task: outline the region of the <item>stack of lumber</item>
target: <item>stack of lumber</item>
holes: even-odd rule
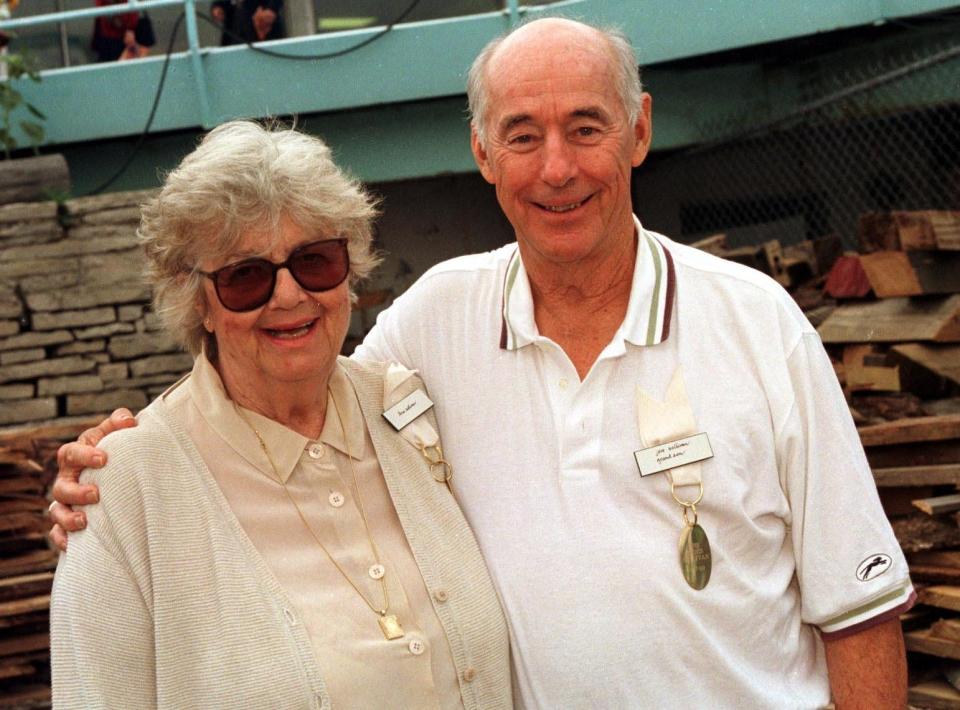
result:
[[[784,248],[778,241],[730,250],[723,235],[714,235],[695,244],[698,248],[763,271],[784,285],[820,332],[848,401],[877,484],[882,503],[907,558],[920,603],[903,619],[911,676],[910,703],[914,708],[960,708],[960,432],[960,212],[927,211],[863,214],[858,225],[859,252],[844,254],[835,238],[812,240]]]
[[[50,486],[56,474],[56,452],[61,442],[74,439],[92,423],[86,421],[29,429],[9,430],[0,434],[0,548],[3,552],[0,562],[0,708],[49,708],[50,688],[48,620],[50,592],[58,554],[47,545],[46,534],[49,525],[46,515]]]

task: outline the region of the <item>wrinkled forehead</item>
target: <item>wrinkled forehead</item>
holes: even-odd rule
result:
[[[501,49],[491,58],[486,77],[486,86],[489,103],[487,114],[491,127],[500,124],[505,116],[539,109],[550,110],[564,115],[592,107],[601,107],[606,114],[614,115],[622,108],[622,101],[618,95],[614,58],[604,39],[578,34],[573,36],[541,37],[530,43],[514,43]]]

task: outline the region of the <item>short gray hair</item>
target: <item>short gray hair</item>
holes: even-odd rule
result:
[[[631,43],[622,31],[613,27],[597,27],[584,22],[569,20],[583,26],[596,30],[606,42],[613,57],[617,91],[631,126],[635,123],[640,113],[642,101],[642,87],[639,68]],[[468,73],[467,82],[468,105],[472,127],[476,132],[481,145],[486,145],[486,126],[488,107],[488,92],[486,84],[487,69],[491,60],[504,41],[516,31],[537,20],[528,20],[489,42],[481,51],[472,64]]]
[[[201,297],[203,277],[197,270],[203,258],[223,258],[235,251],[244,234],[251,229],[276,227],[284,215],[309,232],[348,238],[351,286],[374,270],[380,259],[372,250],[373,221],[377,214],[376,202],[355,179],[350,178],[334,164],[329,147],[320,139],[277,124],[265,125],[243,120],[228,122],[209,132],[195,149],[167,177],[158,195],[143,206],[138,236],[146,254],[146,279],[153,288],[154,310],[175,340],[193,355],[198,354],[208,335],[195,306]]]

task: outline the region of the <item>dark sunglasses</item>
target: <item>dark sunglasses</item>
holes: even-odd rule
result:
[[[316,292],[327,291],[340,285],[348,276],[350,264],[346,238],[315,241],[299,246],[290,253],[286,261],[278,264],[264,258],[249,258],[223,267],[212,272],[198,271],[212,280],[219,300],[226,309],[236,312],[245,312],[259,308],[269,301],[275,289],[277,270],[287,268],[297,283],[305,290]]]

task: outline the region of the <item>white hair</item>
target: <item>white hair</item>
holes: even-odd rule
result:
[[[204,258],[224,258],[234,252],[247,230],[276,227],[284,215],[311,233],[348,238],[351,285],[371,272],[380,261],[372,249],[372,224],[377,212],[375,201],[356,180],[345,175],[333,162],[330,149],[321,139],[275,124],[264,126],[252,121],[230,121],[210,131],[199,144],[167,177],[158,195],[143,206],[138,236],[146,254],[146,277],[153,289],[154,310],[176,341],[193,354],[198,354],[207,335],[196,308],[204,279],[197,269]]]

